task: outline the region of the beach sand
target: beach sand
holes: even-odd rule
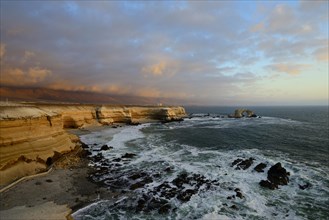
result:
[[[64,160],[54,166],[53,171],[46,175],[33,178],[19,183],[8,190],[0,194],[0,220],[11,219],[66,219],[66,216],[80,208],[94,201],[104,198],[111,198],[116,195],[105,189],[91,182],[87,179],[88,173],[93,171],[91,167],[88,167],[88,159],[85,158],[79,159],[72,164],[72,157],[70,163]]]

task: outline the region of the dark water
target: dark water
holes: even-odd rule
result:
[[[102,155],[110,161],[128,152],[136,153],[136,157],[121,164],[122,166],[103,175],[100,179],[109,180],[109,190],[113,189],[113,177],[115,172],[120,173],[120,177],[114,177],[121,180],[124,185],[130,181],[128,177],[132,173],[142,171],[154,177],[151,182],[142,187],[124,194],[114,202],[105,198],[79,211],[74,215],[76,219],[329,219],[329,166],[328,162],[329,148],[329,142],[328,107],[249,107],[262,118],[244,118],[240,119],[222,118],[221,115],[231,114],[235,108],[227,107],[186,107],[187,112],[196,116],[179,123],[160,124],[151,124],[134,127],[128,127],[113,136],[110,135],[110,129],[80,137],[85,142],[91,145],[97,143],[96,148],[106,143],[114,147],[114,149]],[[165,182],[171,183],[183,172],[203,176],[208,180],[220,183],[206,190],[201,187],[189,200],[183,202],[175,197],[165,198],[170,207],[168,212],[161,214],[158,209],[141,211],[136,211],[137,203],[143,195],[151,195],[162,200],[161,194],[152,194],[159,185]],[[281,162],[282,166],[290,172],[290,181],[288,185],[280,187],[276,190],[271,190],[260,187],[258,182],[267,178],[266,174],[269,168],[277,162]],[[248,170],[236,170],[231,165],[234,160],[238,158],[246,159],[251,157],[255,159],[254,163]],[[227,199],[232,195],[232,188],[238,188],[243,192],[244,198]],[[261,162],[267,164],[264,174],[253,171],[253,167]],[[310,185],[307,189],[301,190],[299,185]],[[193,185],[184,184],[185,189],[193,188]],[[171,172],[163,172],[167,167],[171,167]],[[155,173],[161,174],[154,178]],[[100,166],[97,162],[92,165]]]

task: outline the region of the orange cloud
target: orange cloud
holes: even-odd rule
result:
[[[315,51],[314,51],[313,55],[314,53],[315,57],[318,61],[322,61],[327,62],[329,61],[329,50],[328,46],[326,47],[320,48]]]
[[[6,46],[5,44],[1,43],[0,44],[0,58],[1,60],[4,56],[6,51],[5,45]]]
[[[32,67],[25,71],[25,70],[18,68],[8,68],[4,69],[1,75],[1,81],[3,84],[16,86],[19,85],[33,85],[44,81],[47,77],[51,75],[53,73],[49,70],[44,68],[36,67]]]
[[[309,65],[307,64],[295,64],[281,63],[277,63],[279,64],[275,64],[268,66],[273,70],[278,72],[285,73],[291,75],[298,75],[305,69],[309,67]]]
[[[147,66],[142,68],[142,73],[144,73],[146,77],[148,75],[159,76],[171,76],[175,75],[177,71],[177,67],[175,63],[173,62],[169,63],[168,61],[160,61],[159,63],[152,65]]]

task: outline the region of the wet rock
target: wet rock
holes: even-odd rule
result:
[[[154,178],[160,178],[161,177],[161,173],[156,173],[152,175]]]
[[[165,214],[169,212],[171,208],[171,205],[168,203],[165,204],[159,208],[159,209],[158,213],[161,214]]]
[[[307,183],[303,185],[298,184],[299,188],[302,190],[304,190],[310,187],[312,185],[308,183]]]
[[[181,174],[171,182],[178,187],[183,187],[181,186],[185,183],[187,184],[189,181],[187,177],[188,177],[187,173],[183,173]]]
[[[120,162],[121,160],[121,158],[116,158],[111,161],[115,162]]]
[[[239,210],[239,208],[235,205],[231,205],[233,206],[229,207],[235,210]]]
[[[260,172],[264,172],[264,168],[265,169],[267,165],[264,163],[259,163],[254,169],[255,171]]]
[[[82,142],[80,142],[82,148],[85,149],[89,148],[90,147],[86,144]]]
[[[289,181],[289,177],[287,177],[291,174],[287,172],[285,168],[282,167],[281,163],[277,163],[269,169],[267,179],[272,183],[276,185],[287,185]]]
[[[142,187],[149,183],[153,182],[153,179],[151,177],[147,177],[143,179],[143,180],[133,184],[130,186],[130,190],[134,190]]]
[[[121,158],[129,158],[130,159],[136,156],[136,154],[132,153],[128,153],[124,154]]]
[[[140,123],[135,121],[132,121],[127,124],[130,125],[135,126],[140,125]]]
[[[136,209],[137,212],[141,212],[144,208],[146,204],[147,201],[143,198],[139,200],[138,200],[137,204]]]
[[[232,166],[236,165],[237,163],[236,170],[242,169],[245,170],[249,168],[253,163],[254,158],[250,158],[245,160],[239,159],[235,160],[232,164]]]
[[[244,160],[241,159],[239,158],[233,161],[231,166],[233,167],[234,166]]]
[[[237,191],[236,193],[236,197],[239,197],[241,199],[245,198],[244,197],[240,191]]]
[[[278,187],[269,181],[267,180],[261,180],[259,183],[260,186],[271,189],[273,190],[278,188]]]
[[[168,167],[163,170],[166,172],[170,172],[174,169],[170,168],[172,167]]]
[[[147,175],[147,173],[143,172],[139,172],[141,173],[135,173],[130,176],[129,175],[129,179],[135,180],[138,179]]]
[[[234,194],[233,196],[228,196],[227,199],[230,200],[235,199],[235,198]]]
[[[157,198],[153,197],[149,202],[147,208],[146,212],[147,211],[158,210],[162,207],[168,205],[169,205],[167,200],[159,198]],[[164,207],[162,211],[165,211],[165,209]]]
[[[185,202],[189,201],[192,196],[197,193],[197,190],[189,189],[188,189],[184,191],[179,193],[177,196],[177,200],[178,199],[183,202]]]
[[[110,150],[108,149],[113,149],[113,147],[107,145],[103,145],[100,150],[103,151]]]

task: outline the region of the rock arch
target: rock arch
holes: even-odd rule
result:
[[[248,115],[245,115],[248,117],[257,117],[255,113],[252,111],[248,109],[236,109],[234,113],[234,117],[236,118],[240,118],[246,116],[243,114],[245,113]]]

